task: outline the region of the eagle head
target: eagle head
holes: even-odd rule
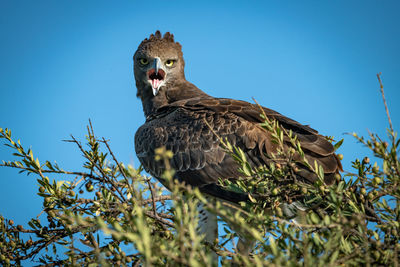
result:
[[[174,37],[171,33],[167,32],[162,36],[159,30],[154,33],[156,34],[151,34],[150,37],[143,40],[136,51],[133,58],[134,64],[134,72],[137,89],[137,97],[152,97],[157,96],[159,92],[180,81],[181,80],[185,80],[184,71],[184,63],[182,49],[179,43],[174,41]]]

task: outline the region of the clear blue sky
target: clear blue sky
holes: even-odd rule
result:
[[[140,41],[156,30],[171,31],[183,46],[187,79],[211,95],[252,101],[252,96],[260,103],[302,123],[309,124],[323,134],[345,139],[342,149],[345,169],[350,170],[350,161],[362,156],[368,151],[343,133],[354,131],[366,136],[368,129],[383,135],[388,126],[376,76],[376,72],[382,72],[385,90],[394,126],[399,130],[400,106],[400,21],[399,17],[400,5],[398,1],[236,1],[104,1],[4,1],[0,1],[0,127],[12,128],[14,137],[21,140],[26,147],[31,147],[40,160],[55,160],[66,169],[76,169],[82,165],[82,158],[75,146],[61,141],[71,134],[83,140],[88,119],[92,120],[97,135],[108,138],[115,153],[121,162],[139,165],[134,150],[134,132],[144,121],[141,104],[137,98],[132,69],[132,56]],[[27,220],[40,212],[42,203],[37,195],[36,177],[21,175],[15,170],[0,168],[0,214],[13,219],[18,224],[26,225]],[[14,159],[6,146],[0,146],[0,160]]]

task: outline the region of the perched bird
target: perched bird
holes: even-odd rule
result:
[[[235,203],[249,200],[247,195],[227,190],[218,185],[218,179],[237,179],[243,176],[238,170],[238,165],[221,145],[220,138],[227,140],[233,145],[241,148],[252,166],[268,165],[272,159],[268,156],[277,151],[277,145],[272,141],[271,134],[259,125],[262,121],[260,106],[243,101],[224,98],[216,98],[207,94],[185,79],[184,69],[185,65],[180,43],[174,41],[174,36],[168,32],[163,35],[158,31],[141,42],[133,58],[137,95],[141,100],[146,121],[137,131],[135,137],[135,150],[140,161],[146,171],[163,182],[161,177],[164,170],[163,163],[155,160],[155,148],[164,147],[174,153],[170,164],[176,172],[174,178],[198,188],[207,195]],[[333,145],[315,130],[286,117],[268,108],[261,107],[269,119],[278,121],[281,127],[292,131],[300,142],[306,158],[312,164],[315,160],[324,170],[326,184],[333,184],[335,175],[341,170],[341,163],[335,154]],[[216,238],[217,224],[216,217],[201,210],[200,228],[206,233],[206,240],[211,242]],[[314,182],[318,179],[315,173],[303,165],[299,165],[297,175],[310,183]],[[290,147],[290,142],[285,142],[285,146]]]

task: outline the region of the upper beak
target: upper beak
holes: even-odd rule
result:
[[[161,67],[161,62],[160,58],[156,57],[154,60],[154,67],[156,75],[157,75],[159,70]]]

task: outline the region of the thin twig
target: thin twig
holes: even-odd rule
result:
[[[72,142],[76,144],[80,150],[89,161],[99,170],[105,180],[109,180],[106,178],[108,177],[107,175],[101,167],[101,166],[98,165],[83,148],[79,141],[76,140],[73,135],[71,135],[72,141]]]
[[[52,243],[56,242],[56,241],[71,235],[71,233],[64,231],[60,234],[58,234],[51,237],[47,240],[43,240],[43,242],[39,242],[42,244],[40,245],[39,245],[33,250],[28,254],[27,254],[24,256],[20,256],[15,260],[25,260],[35,256],[43,249],[47,247]],[[80,231],[78,228],[72,231],[72,235]]]
[[[73,175],[81,176],[86,178],[87,177],[95,180],[102,181],[99,177],[97,177],[92,174],[87,173],[83,172],[75,172],[60,170],[43,170],[42,168],[41,172],[44,173],[60,174]],[[28,172],[34,173],[38,173],[37,172],[35,169],[29,168],[22,166],[13,166],[6,164],[0,164],[0,167],[6,167],[24,170]]]
[[[377,76],[380,86],[380,89],[382,96],[384,104],[388,119],[391,131],[391,135],[395,134],[394,133],[393,127],[391,119],[389,112],[389,111],[385,97],[383,86],[381,78],[381,73],[378,73]]]
[[[146,180],[146,181],[149,187],[151,195],[152,204],[154,216],[157,218],[158,217],[156,209],[156,202],[154,196],[154,192],[153,187],[152,187],[149,179]]]
[[[150,179],[146,179],[146,181],[149,187],[151,195],[152,206],[153,210],[154,218],[155,216],[156,220],[160,220],[160,216],[159,215],[157,212],[156,207],[156,202],[154,194],[154,190],[151,184]],[[160,224],[163,228],[164,230],[168,230],[168,229],[164,224],[164,222]]]
[[[112,157],[114,161],[118,167],[120,171],[120,172],[124,178],[125,181],[128,186],[129,182],[124,170],[119,162],[116,158],[110,147],[104,137],[102,139],[103,142],[106,146]],[[132,193],[136,196],[138,195],[133,185],[132,187]]]
[[[169,222],[169,221],[166,220],[161,218],[160,216],[156,217],[154,215],[152,212],[145,212],[146,216],[147,216],[154,219],[163,224],[170,227],[175,228],[174,224]]]
[[[154,197],[154,201],[158,202],[159,201],[173,200],[171,199],[173,198],[169,195],[161,195],[163,196],[155,197]],[[141,203],[142,205],[150,203],[153,201],[152,199],[146,199],[148,200],[143,200]]]
[[[81,144],[71,135],[71,137],[74,143],[78,146],[80,150],[89,161],[99,170],[102,175],[103,179],[111,184],[119,192],[120,196],[118,196],[117,194],[113,194],[122,202],[125,202],[126,200],[123,194],[119,191],[117,187],[113,185],[113,181],[110,179],[109,178],[102,168],[102,167],[97,164],[83,148]]]

